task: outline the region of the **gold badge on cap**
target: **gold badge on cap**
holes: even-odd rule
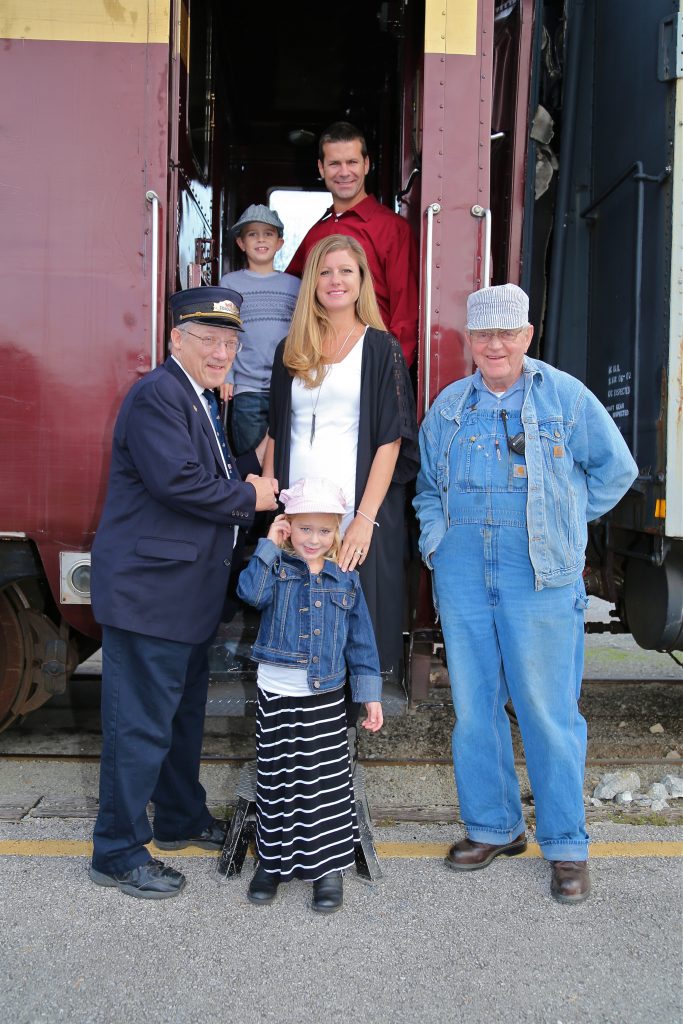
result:
[[[239,309],[235,304],[228,300],[222,300],[222,301],[213,303],[213,308],[214,312],[224,313],[228,315],[239,316]]]

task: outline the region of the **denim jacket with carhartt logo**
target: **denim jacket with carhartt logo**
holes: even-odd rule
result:
[[[523,370],[525,388],[521,416],[525,434],[528,487],[526,512],[530,557],[535,575],[535,589],[563,586],[576,580],[583,571],[588,524],[614,507],[638,475],[638,469],[618,428],[602,404],[579,380],[540,361],[525,356]],[[431,558],[450,525],[448,511],[448,494],[451,478],[450,450],[461,429],[461,420],[473,393],[472,376],[448,386],[437,398],[420,428],[421,467],[417,480],[417,495],[413,502],[421,524],[420,550],[427,565],[432,568]]]
[[[306,669],[311,693],[326,691],[343,686],[348,670],[353,699],[358,702],[380,701],[382,686],[376,640],[357,571],[343,572],[336,563],[326,560],[320,573],[311,573],[306,562],[295,554],[285,552],[268,539],[260,539],[252,559],[240,575],[237,591],[241,599],[262,611],[259,633],[251,651],[254,661]]]

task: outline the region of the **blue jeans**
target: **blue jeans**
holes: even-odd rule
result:
[[[477,516],[466,515],[448,530],[433,556],[435,589],[441,617],[457,721],[453,733],[454,770],[462,817],[470,840],[503,845],[522,833],[525,826],[514,763],[510,724],[503,705],[511,697],[520,727],[536,812],[536,836],[544,857],[550,860],[586,860],[587,848],[583,799],[583,779],[586,749],[586,724],[577,707],[583,668],[583,614],[586,602],[582,579],[564,587],[535,590],[523,514],[517,521],[511,509],[497,524],[470,521]]]
[[[232,418],[231,423],[234,452],[238,456],[254,450],[265,435],[268,429],[269,391],[259,392],[243,392],[235,395],[232,401]]]

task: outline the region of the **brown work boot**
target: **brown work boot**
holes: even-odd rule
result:
[[[573,904],[583,902],[590,894],[591,887],[587,861],[551,861],[552,874],[551,883],[551,894],[559,903]]]
[[[499,855],[514,856],[522,853],[527,849],[526,833],[522,833],[508,844],[489,844],[476,842],[466,838],[458,842],[451,847],[445,860],[445,864],[451,869],[465,871],[481,869],[489,865],[494,858]]]

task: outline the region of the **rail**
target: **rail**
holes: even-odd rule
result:
[[[155,368],[157,364],[158,314],[159,298],[159,222],[160,198],[156,192],[149,190],[146,194],[146,200],[152,205],[152,223],[151,278],[151,369]]]
[[[441,211],[440,203],[434,202],[427,206],[426,211],[427,219],[425,265],[425,304],[424,347],[424,414],[426,415],[430,407],[431,348],[431,324],[432,268],[433,224],[434,216]]]
[[[491,279],[491,251],[492,223],[491,210],[476,204],[470,210],[471,215],[477,218],[484,220],[483,264],[483,270],[480,287],[488,287]]]

